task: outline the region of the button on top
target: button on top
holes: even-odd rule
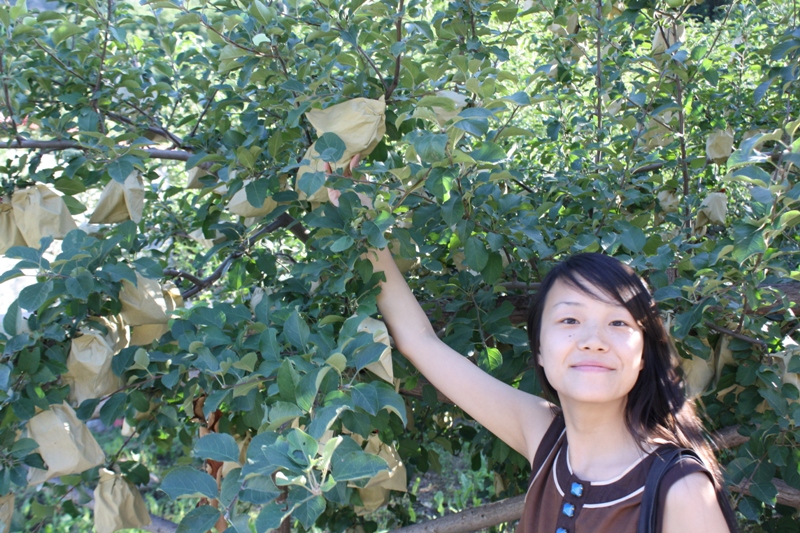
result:
[[[556,529],[556,533],[568,533],[568,530],[560,527]]]
[[[573,482],[570,490],[571,494],[577,497],[581,497],[583,493],[583,488],[582,484],[575,482]]]

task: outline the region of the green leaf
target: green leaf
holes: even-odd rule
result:
[[[332,462],[332,473],[334,477],[338,482],[347,481],[353,481],[372,477],[388,468],[386,461],[379,456],[367,453],[360,450],[334,458]]]
[[[384,352],[388,349],[385,344],[373,342],[360,347],[354,352],[352,365],[359,371],[366,367],[368,365],[379,361]]]
[[[308,373],[300,379],[297,386],[296,393],[296,401],[298,406],[305,411],[310,411],[312,407],[322,381],[325,376],[330,370],[331,366],[324,366]]]
[[[318,517],[325,511],[326,505],[325,497],[317,495],[306,500],[294,509],[292,513],[292,517],[300,521],[306,531],[310,531]]]
[[[352,247],[355,241],[352,237],[346,235],[336,240],[330,247],[331,251],[336,252],[341,252],[348,249]]]
[[[83,270],[74,277],[67,278],[65,283],[68,294],[76,299],[86,300],[94,289],[94,280],[91,274],[87,270]]]
[[[223,433],[209,433],[198,440],[195,444],[192,450],[192,455],[202,459],[209,459],[217,461],[228,461],[238,463],[240,452],[235,440],[231,435]]]
[[[432,163],[437,162],[445,158],[445,151],[447,146],[448,138],[446,134],[435,134],[427,131],[421,132],[417,131],[415,136],[412,137],[412,142],[415,150],[423,162]]]
[[[70,22],[64,22],[55,29],[52,34],[52,39],[55,46],[59,45],[71,36],[81,34],[85,31],[83,27]]]
[[[480,365],[490,372],[496,369],[502,364],[503,360],[501,352],[496,347],[488,347],[481,352],[479,360],[482,364]]]
[[[106,169],[110,176],[116,181],[123,184],[127,178],[134,170],[133,164],[127,159],[121,158],[109,164]]]
[[[305,172],[300,177],[298,181],[298,188],[308,196],[312,196],[315,193],[323,186],[326,180],[325,172]]]
[[[192,510],[183,518],[176,529],[176,533],[205,533],[213,528],[221,515],[219,510],[209,505],[203,505]]]
[[[47,301],[49,295],[53,288],[53,280],[49,280],[45,282],[39,282],[24,288],[20,292],[18,299],[19,307],[27,311],[35,312]]]
[[[256,520],[256,531],[265,531],[264,532],[279,528],[284,518],[290,514],[292,509],[287,508],[286,503],[271,502],[261,510]]]
[[[773,483],[769,481],[754,482],[749,485],[751,495],[763,502],[771,506],[775,505],[778,493],[777,489]]]
[[[525,106],[531,103],[529,95],[525,91],[520,91],[508,96],[503,97],[502,99],[513,103],[519,106]]]
[[[484,244],[479,238],[472,236],[467,241],[464,248],[465,258],[465,263],[471,268],[479,272],[485,268],[489,259],[489,253]]]
[[[18,334],[17,327],[17,323],[19,319],[20,312],[18,303],[15,299],[8,308],[4,317],[3,318],[3,330],[10,338]],[[1,390],[5,387],[0,387]]]
[[[10,12],[11,19],[15,20],[19,18],[28,13],[27,4],[27,0],[17,0],[15,4],[11,7]]]
[[[480,143],[476,150],[473,150],[470,154],[471,157],[477,161],[482,161],[492,163],[500,162],[506,159],[507,155],[504,149],[500,145],[487,141],[486,142]]]
[[[14,442],[10,450],[10,454],[17,459],[21,459],[31,453],[39,447],[39,445],[35,440],[28,438],[21,438]]]
[[[385,409],[397,415],[406,427],[407,423],[407,410],[406,405],[402,397],[389,384],[381,382],[373,382],[374,386],[378,394],[378,402],[381,410]]]
[[[343,156],[346,150],[346,145],[335,133],[327,132],[318,138],[314,145],[315,148],[319,155],[320,159],[331,164],[338,162]]]
[[[284,335],[289,342],[296,348],[303,350],[305,350],[308,340],[310,334],[310,330],[308,326],[302,318],[297,310],[295,310],[286,321],[284,325]]]
[[[190,466],[180,466],[169,471],[164,478],[159,488],[167,494],[172,500],[187,497],[200,497],[217,498],[218,494],[217,482],[208,474],[200,471]]]
[[[264,204],[267,198],[268,186],[268,181],[264,179],[256,179],[245,185],[245,190],[248,202],[252,207],[261,208]]]
[[[430,95],[422,98],[418,101],[417,105],[421,107],[437,107],[441,108],[445,111],[453,111],[456,109],[455,102],[453,99],[443,96],[436,96]]]
[[[107,427],[111,427],[117,419],[123,416],[128,396],[124,392],[120,392],[113,395],[104,403],[100,410],[100,419]]]
[[[253,169],[255,165],[256,159],[247,147],[241,146],[236,150],[236,155],[239,162],[245,167],[249,169]],[[261,203],[257,205],[260,207]]]
[[[351,396],[356,407],[358,407],[362,409],[372,416],[376,415],[379,409],[378,400],[378,393],[374,386],[370,383],[359,383],[351,388]]]

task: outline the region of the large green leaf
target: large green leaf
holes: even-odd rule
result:
[[[171,499],[175,499],[187,497],[200,497],[217,498],[218,494],[218,489],[216,481],[208,474],[190,466],[179,466],[169,471],[163,479],[159,488],[166,493]]]

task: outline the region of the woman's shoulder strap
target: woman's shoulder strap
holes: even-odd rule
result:
[[[565,422],[562,414],[558,414],[554,418],[544,435],[538,447],[531,465],[531,471],[528,486],[532,483],[536,474],[541,468],[551,451],[557,443],[565,428]]]

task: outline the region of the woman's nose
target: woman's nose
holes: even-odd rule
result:
[[[581,350],[596,351],[605,351],[608,349],[608,345],[601,329],[598,325],[590,324],[585,324],[585,326],[582,330],[582,336],[579,342],[579,347]]]

